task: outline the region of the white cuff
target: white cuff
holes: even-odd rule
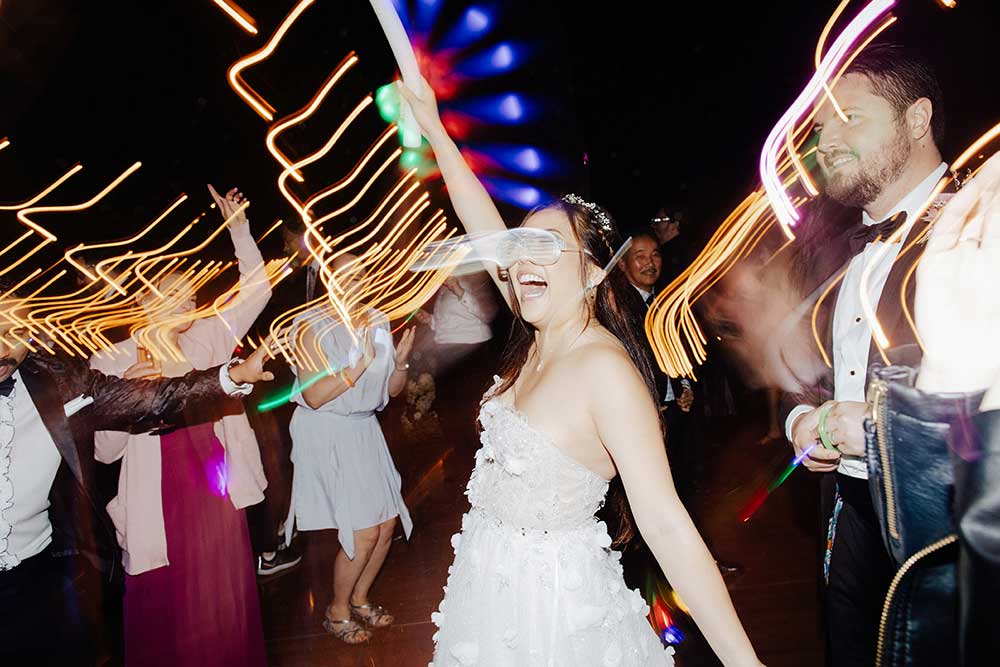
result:
[[[689,379],[685,378],[680,378],[680,382],[683,387],[687,389],[691,389],[691,383]]]
[[[229,363],[220,367],[219,381],[223,391],[228,395],[232,397],[236,397],[249,395],[252,391],[254,385],[250,383],[236,384],[229,375],[229,368],[242,362],[242,359],[232,359]]]
[[[672,383],[669,379],[666,385],[666,390],[663,399],[664,404],[675,400],[676,396],[673,390]]]
[[[788,441],[793,443],[792,433],[792,429],[797,418],[804,414],[813,410],[814,406],[803,404],[794,407],[786,419],[785,426],[785,434]]]

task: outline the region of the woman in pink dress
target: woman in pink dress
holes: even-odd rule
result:
[[[126,576],[125,604],[125,663],[131,666],[210,667],[266,665],[264,641],[248,531],[243,508],[261,501],[266,484],[257,443],[241,406],[236,405],[219,420],[158,433],[97,432],[95,441],[97,459],[107,462],[122,458],[118,495],[107,505],[122,547]],[[163,298],[142,300],[150,324],[166,324],[165,341],[180,352],[181,362],[139,347],[135,336],[117,345],[118,354],[95,355],[90,365],[106,373],[128,378],[181,375],[192,368],[201,369],[229,361],[237,340],[244,336],[271,296],[264,263],[241,208],[244,198],[235,188],[223,198],[208,186],[227,224],[239,266],[239,293],[209,317],[196,320],[194,286],[181,274],[166,274],[156,285]]]

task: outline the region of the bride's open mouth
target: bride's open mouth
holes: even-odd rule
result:
[[[547,282],[538,274],[525,271],[517,273],[517,278],[518,282],[521,286],[521,295],[524,300],[528,300],[538,298],[543,295],[547,288]]]

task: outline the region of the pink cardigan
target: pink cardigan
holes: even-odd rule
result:
[[[100,431],[95,434],[95,457],[106,464],[123,457],[117,496],[106,506],[122,548],[125,571],[133,575],[169,565],[161,493],[161,450],[158,435]],[[266,278],[263,258],[253,239],[248,223],[236,228],[229,228],[239,266],[239,293],[220,318],[215,316],[198,320],[179,339],[179,348],[195,369],[205,369],[230,361],[237,339],[242,339],[265,306],[271,295],[271,287]],[[214,423],[214,430],[226,452],[228,494],[235,507],[239,509],[261,502],[267,482],[263,472],[258,445],[245,413],[226,416]],[[132,338],[117,345],[119,352],[109,359],[107,352],[91,358],[91,366],[107,374],[119,376],[137,360],[137,346]]]

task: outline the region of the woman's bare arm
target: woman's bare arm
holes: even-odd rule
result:
[[[690,609],[700,629],[725,666],[756,666],[760,664],[741,624],[714,560],[677,495],[671,476],[656,410],[649,392],[624,351],[608,349],[592,352],[587,358],[585,371],[590,388],[590,410],[599,438],[611,455],[620,474],[639,530],[664,572]],[[606,391],[610,385],[616,391]]]
[[[457,146],[448,134],[439,117],[436,99],[430,86],[424,81],[421,91],[412,91],[403,84],[398,84],[401,94],[411,107],[424,135],[432,147],[452,204],[467,233],[504,231],[506,226],[490,196],[475,174],[465,161]],[[501,280],[497,270],[488,271],[509,306],[510,298],[505,280]]]
[[[343,369],[343,374],[339,372],[330,374],[324,371],[318,373],[301,368],[297,369],[300,386],[304,387],[301,393],[307,405],[313,409],[317,409],[338,397],[350,389],[367,369],[366,357],[362,356],[353,367],[347,367]],[[311,326],[307,327],[300,340],[304,348],[310,350],[318,349],[316,337]],[[326,375],[319,379],[315,379],[319,375]],[[350,382],[344,380],[345,375]]]

